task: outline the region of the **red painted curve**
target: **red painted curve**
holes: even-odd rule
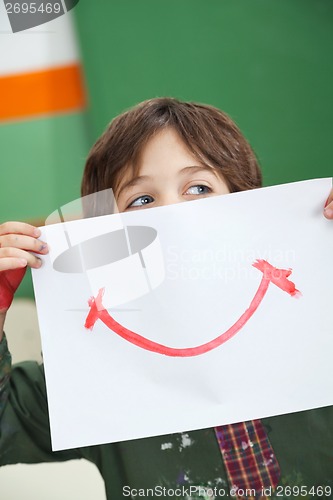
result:
[[[261,281],[255,295],[248,308],[232,326],[226,331],[211,341],[195,347],[185,348],[174,348],[157,343],[142,336],[128,329],[116,321],[108,312],[102,304],[102,298],[104,293],[104,289],[100,289],[96,298],[91,298],[89,302],[90,310],[86,318],[85,327],[89,329],[93,329],[95,323],[99,318],[109,328],[121,337],[135,345],[143,349],[169,356],[176,357],[188,357],[200,355],[210,351],[218,347],[229,340],[238,333],[255,312],[261,303],[271,282],[292,296],[298,296],[300,293],[296,288],[294,283],[287,279],[292,271],[276,268],[264,260],[258,260],[252,265],[263,273]]]

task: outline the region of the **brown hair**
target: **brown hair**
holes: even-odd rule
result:
[[[201,162],[215,168],[221,172],[231,192],[253,189],[262,186],[262,178],[260,168],[253,150],[236,125],[224,112],[212,106],[189,102],[183,102],[173,98],[155,98],[141,103],[115,118],[92,148],[87,159],[83,176],[81,188],[82,197],[110,188],[116,191],[122,176],[130,167],[135,177],[137,161],[144,147],[155,134],[168,127],[174,128],[193,155]]]

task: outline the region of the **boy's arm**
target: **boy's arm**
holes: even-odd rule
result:
[[[1,343],[3,336],[3,331],[4,325],[6,314],[4,313],[0,313],[0,343]]]
[[[63,452],[52,452],[51,447],[47,401],[43,367],[35,362],[23,362],[11,368],[11,358],[7,345],[7,338],[3,336],[0,346],[0,465],[19,463],[33,463],[63,461],[75,458],[82,458],[80,450],[70,450]]]

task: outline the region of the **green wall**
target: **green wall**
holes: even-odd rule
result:
[[[0,200],[0,212],[2,221],[8,218],[12,220],[25,220],[44,219],[58,207],[72,200],[80,197],[80,180],[90,137],[86,130],[85,117],[80,112],[72,114],[7,123],[0,126],[0,141],[2,160],[1,174],[3,179]]]
[[[228,112],[235,120],[253,145],[262,164],[265,184],[269,185],[315,177],[332,176],[333,141],[332,135],[333,97],[333,1],[329,0],[81,0],[73,11],[77,23],[89,94],[90,106],[87,118],[78,115],[26,122],[0,128],[0,145],[2,154],[0,210],[1,220],[44,217],[60,205],[78,196],[81,173],[88,148],[100,134],[111,119],[120,112],[144,99],[165,95],[212,104]],[[31,285],[28,278],[20,294],[31,294]]]
[[[91,116],[94,139],[98,136],[113,116],[143,99],[166,95],[213,104],[228,112],[237,122],[254,147],[261,161],[267,185],[332,174],[333,148],[331,118],[333,114],[333,0],[103,0],[81,0],[74,11],[77,17],[91,100]]]

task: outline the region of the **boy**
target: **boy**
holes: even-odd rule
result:
[[[108,499],[118,499],[131,496],[176,496],[180,498],[221,498],[231,495],[240,498],[273,498],[273,490],[278,498],[331,496],[333,483],[333,407],[192,432],[57,452],[51,452],[43,368],[35,363],[22,363],[11,371],[6,339],[2,334],[5,315],[27,266],[38,268],[41,264],[37,256],[29,252],[44,254],[48,252],[46,244],[38,240],[39,230],[23,223],[10,222],[0,226],[0,337],[0,416],[0,463],[58,461],[83,457],[95,463],[104,477]],[[119,211],[135,210],[261,187],[261,172],[252,149],[230,118],[213,107],[163,98],[144,102],[116,118],[93,147],[87,160],[82,182],[82,197],[109,188],[113,189]],[[326,217],[333,218],[333,192],[326,203]],[[102,215],[97,206],[85,207],[87,216]]]

